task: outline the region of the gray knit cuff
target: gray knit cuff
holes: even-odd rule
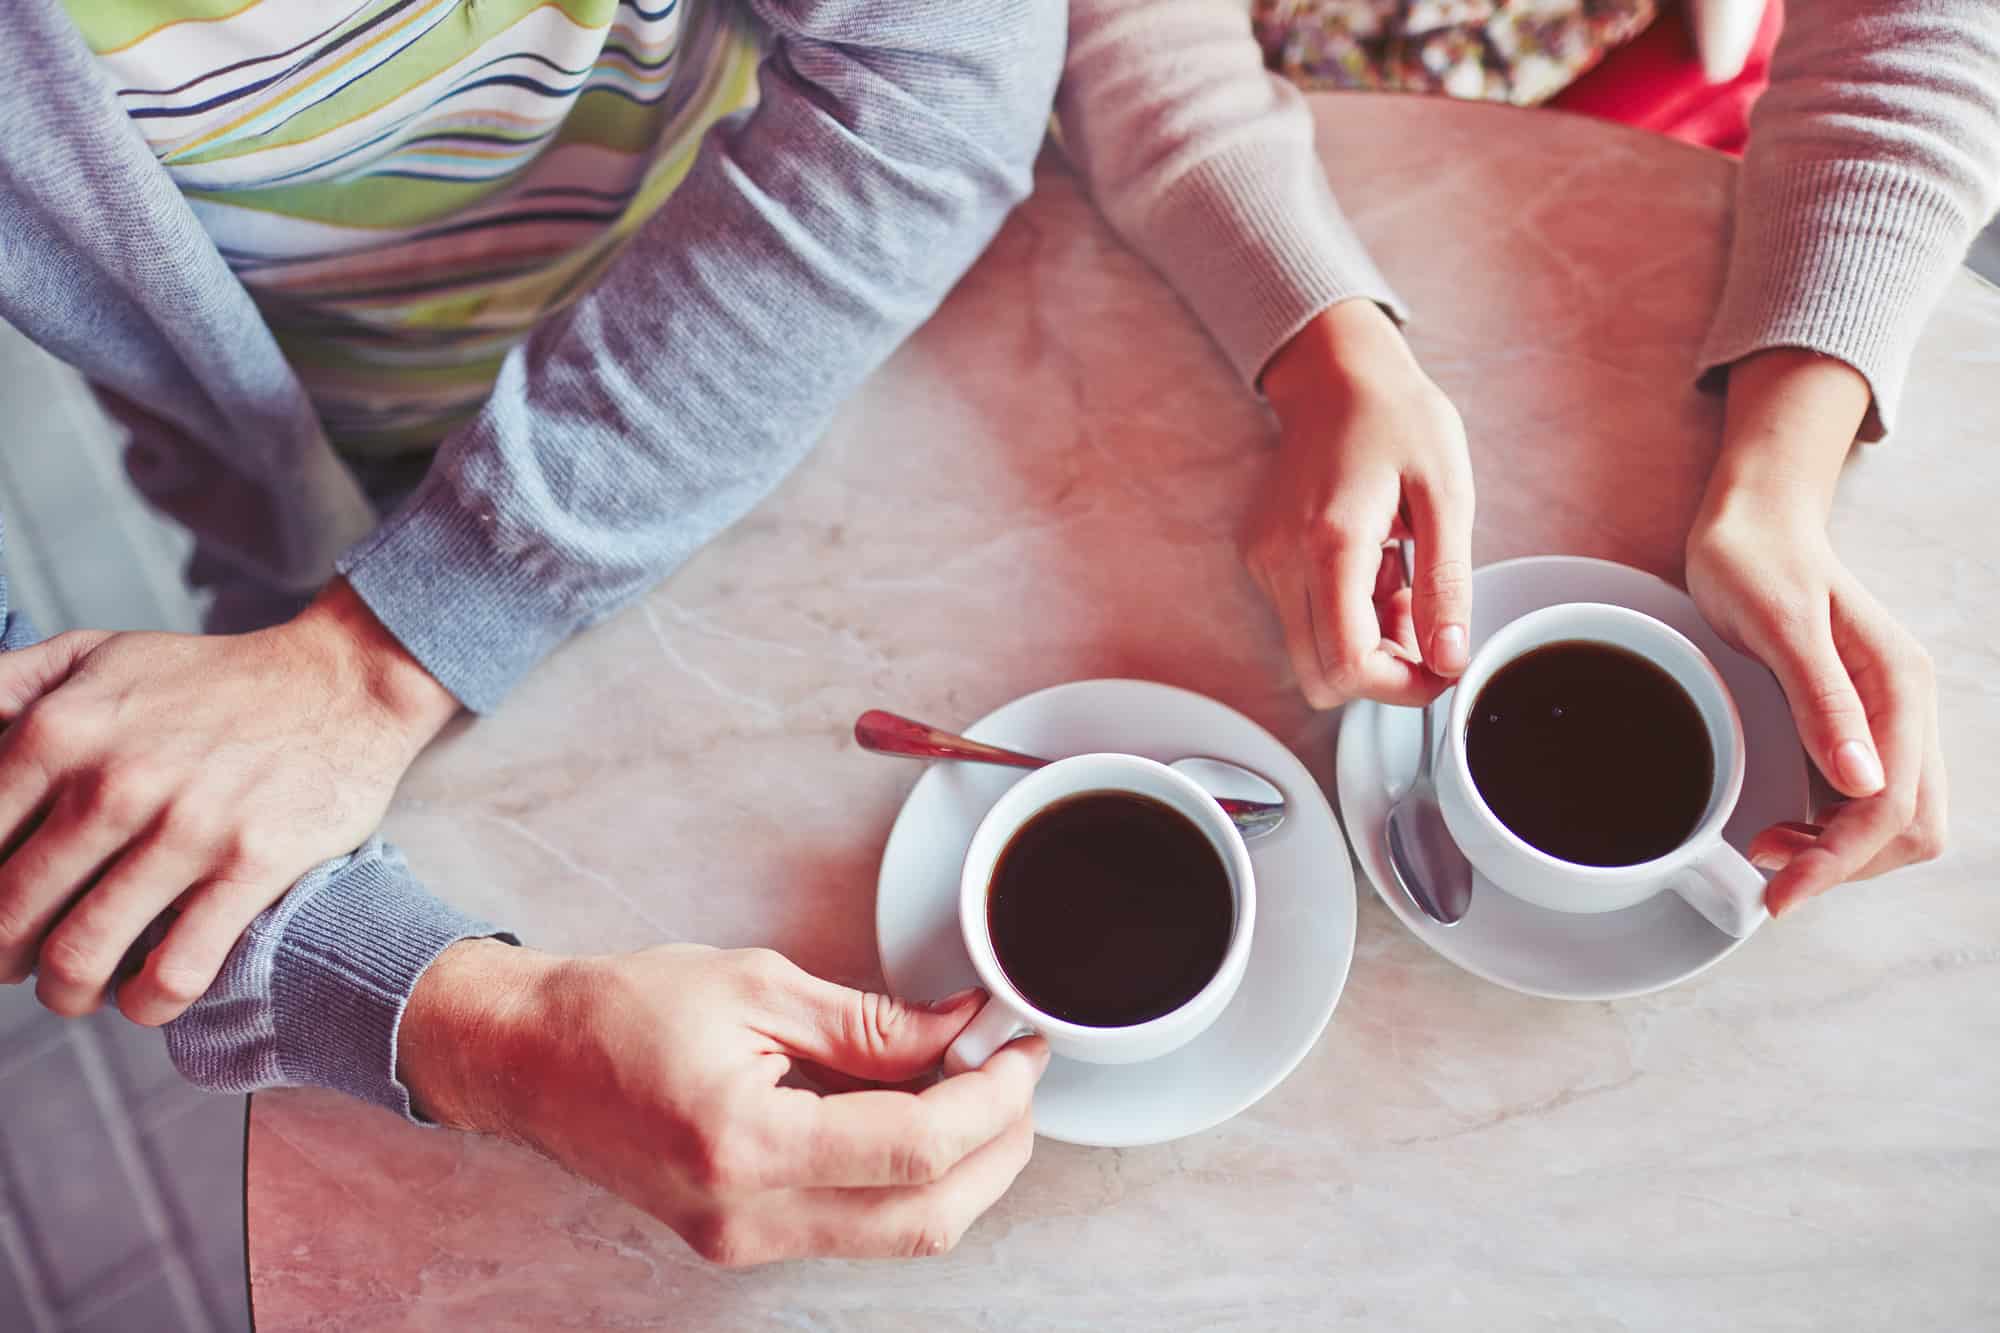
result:
[[[1843,161],[1761,164],[1753,161],[1741,178],[1727,278],[1720,306],[1699,354],[1698,374],[1704,387],[1717,390],[1726,382],[1725,367],[1753,353],[1776,347],[1799,347],[1844,361],[1865,376],[1874,398],[1861,438],[1878,440],[1891,428],[1914,344],[1979,226],[1947,191],[1905,169],[1882,163]]]
[[[420,977],[447,947],[462,939],[496,935],[496,930],[459,912],[424,891],[399,861],[371,860],[335,878],[305,901],[280,938],[273,972],[272,1005],[277,1050],[286,1083],[328,1088],[385,1108],[417,1123],[427,1123],[413,1113],[409,1089],[396,1076],[398,1031],[403,1013]]]
[[[452,461],[441,458],[415,496],[372,535],[342,556],[335,567],[382,624],[464,707],[478,714],[494,710],[517,681],[575,630],[579,616],[549,616],[545,608],[561,597],[561,570],[524,534],[502,530],[502,525],[522,521],[467,507],[451,473]],[[459,457],[488,447],[490,442],[466,443]],[[469,428],[474,432],[492,429],[483,419]]]
[[[408,1089],[396,1076],[397,1035],[402,1015],[420,977],[445,949],[462,938],[498,937],[517,944],[518,939],[465,915],[432,896],[416,881],[396,849],[373,840],[354,854],[318,866],[247,929],[209,993],[165,1029],[169,1052],[184,1078],[213,1091],[240,1093],[280,1086],[321,1086],[389,1110],[417,1124],[429,1123],[414,1115]]]
[[[1243,380],[1254,388],[1269,360],[1316,315],[1342,300],[1359,297],[1374,300],[1401,322],[1407,312],[1346,222],[1317,163],[1300,171],[1298,145],[1264,139],[1240,145],[1203,161],[1178,180],[1145,216],[1124,220],[1132,239],[1167,275]]]

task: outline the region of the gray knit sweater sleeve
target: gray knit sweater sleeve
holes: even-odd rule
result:
[[[397,1077],[396,1044],[402,1015],[422,973],[451,943],[476,936],[518,940],[453,908],[423,889],[396,848],[374,838],[353,853],[317,866],[249,925],[206,995],[165,1028],[169,1054],[184,1078],[211,1091],[240,1093],[281,1086],[320,1086],[344,1093],[418,1122],[407,1087]]]
[[[1863,436],[1876,439],[1891,426],[1916,337],[1977,233],[2000,205],[2000,0],[1791,0],[1769,88],[1753,111],[1749,146],[1738,187],[1731,254],[1722,302],[1701,353],[1701,370],[1712,372],[1756,351],[1784,345],[1809,349],[1846,361],[1868,378],[1874,404]]]

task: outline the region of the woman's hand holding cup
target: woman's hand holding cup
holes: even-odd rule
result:
[[[1688,586],[1705,617],[1725,640],[1765,662],[1783,687],[1808,754],[1831,786],[1848,800],[1818,814],[1824,831],[1816,838],[1782,826],[1766,831],[1752,847],[1752,858],[1775,872],[1766,902],[1776,916],[1846,880],[1868,877],[1939,855],[1944,843],[1947,799],[1934,668],[1925,650],[1838,558],[1825,530],[1839,471],[1870,397],[1865,379],[1844,363],[1795,349],[1776,349],[1749,357],[1732,369],[1724,445],[1686,550]]]
[[[1329,709],[1356,697],[1405,706],[1427,702],[1448,687],[1469,660],[1473,483],[1464,428],[1452,403],[1424,373],[1392,320],[1370,301],[1350,299],[1322,312],[1276,354],[1263,376],[1263,388],[1281,423],[1281,448],[1245,531],[1243,561],[1276,610],[1299,686],[1312,706]],[[1397,561],[1384,555],[1386,542],[1415,538],[1414,586],[1405,590]]]

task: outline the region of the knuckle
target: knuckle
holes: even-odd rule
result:
[[[896,1038],[904,1023],[904,1012],[901,1006],[887,996],[874,992],[859,992],[852,1010],[857,1029],[854,1035],[860,1047],[874,1055],[893,1049]]]
[[[903,1233],[897,1248],[900,1257],[915,1258],[929,1257],[949,1253],[957,1247],[964,1229],[957,1221],[934,1205],[923,1213],[911,1227]]]
[[[62,749],[71,729],[71,707],[57,696],[47,696],[28,707],[8,728],[14,743],[29,756],[46,761]]]
[[[224,859],[231,873],[229,877],[241,881],[259,882],[279,877],[284,871],[283,850],[275,836],[256,826],[236,828],[221,839]]]
[[[733,1268],[746,1266],[759,1262],[755,1239],[748,1225],[731,1213],[719,1211],[702,1215],[688,1228],[685,1237],[690,1246],[703,1260],[718,1267]]]
[[[80,784],[77,798],[81,813],[91,820],[119,826],[130,826],[144,821],[151,812],[155,788],[151,774],[141,767],[127,764],[117,764],[103,769]]]
[[[895,1151],[894,1174],[903,1183],[915,1185],[931,1184],[942,1178],[951,1165],[947,1146],[935,1128],[920,1118],[902,1137]]]
[[[1889,808],[1895,827],[1906,836],[1913,832],[1918,822],[1919,805],[1918,794],[1914,783],[1907,783],[1893,789],[1888,795]]]
[[[38,969],[44,978],[66,988],[86,986],[102,980],[108,973],[108,967],[102,966],[96,949],[66,932],[60,932],[45,941],[38,962]]]
[[[10,953],[24,948],[32,942],[33,924],[27,915],[16,905],[0,900],[0,953]],[[21,975],[26,976],[24,967]]]
[[[170,960],[161,960],[155,964],[151,974],[151,991],[165,1004],[181,1010],[199,999],[205,991],[211,979],[203,969],[188,963]]]
[[[711,1194],[725,1194],[744,1188],[753,1183],[756,1159],[744,1134],[725,1125],[699,1135],[695,1144],[694,1173],[698,1187]]]
[[[1336,701],[1354,696],[1361,682],[1365,667],[1365,656],[1345,644],[1335,647],[1330,659],[1325,665],[1325,682]]]
[[[1279,565],[1277,546],[1269,534],[1260,530],[1243,535],[1238,544],[1238,553],[1241,563],[1254,573],[1268,572]]]
[[[1419,591],[1432,602],[1456,603],[1468,595],[1472,585],[1471,569],[1467,561],[1456,559],[1443,559],[1430,563],[1420,576]]]
[[[1359,539],[1347,522],[1337,515],[1326,515],[1315,519],[1308,528],[1306,538],[1308,550],[1321,561],[1330,561],[1352,549]]]
[[[1947,834],[1941,822],[1921,817],[1904,835],[1911,861],[1922,862],[1936,860],[1944,854],[1947,846]]]
[[[757,947],[741,950],[738,955],[738,963],[746,983],[756,991],[777,990],[790,980],[793,965],[781,953],[769,948]]]
[[[1750,615],[1777,643],[1805,643],[1813,628],[1813,614],[1806,604],[1788,597],[1771,596],[1755,602]]]
[[[1853,687],[1844,675],[1816,675],[1809,676],[1803,686],[1806,697],[1802,702],[1812,713],[1821,716],[1844,718],[1858,718],[1864,715]]]
[[[167,806],[160,825],[160,837],[173,847],[190,851],[208,848],[221,841],[221,831],[213,808],[202,802],[186,800],[172,800]]]

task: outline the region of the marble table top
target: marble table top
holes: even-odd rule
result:
[[[249,1254],[259,1329],[1095,1330],[1326,1328],[1343,1315],[1381,1328],[2000,1327],[2000,831],[2000,666],[1989,619],[2000,603],[2000,293],[1963,273],[1923,338],[1898,436],[1850,466],[1835,519],[1839,548],[1934,653],[1942,679],[1956,840],[1945,860],[1814,903],[1691,983],[1640,1000],[1581,1004],[1526,998],[1465,975],[1417,943],[1364,888],[1353,973],[1329,1028],[1290,1080],[1234,1122],[1173,1145],[1113,1152],[1043,1142],[1015,1188],[951,1256],[915,1264],[815,1262],[733,1273],[706,1268],[660,1223],[520,1149],[413,1127],[320,1091],[256,1096],[248,1153]],[[1108,675],[1155,678],[1216,696],[1268,726],[1329,781],[1336,717],[1310,715],[1291,686],[1277,629],[1235,560],[1232,536],[1269,455],[1271,425],[1162,282],[1117,244],[1052,153],[1033,196],[933,320],[858,395],[805,466],[768,502],[647,598],[553,656],[497,715],[451,732],[410,773],[388,828],[437,891],[553,950],[609,950],[674,939],[774,946],[848,984],[878,984],[872,909],[876,858],[917,767],[859,755],[846,737],[857,712],[879,704],[952,725],[1051,682]],[[1694,348],[1720,283],[1733,164],[1724,158],[1584,119],[1434,101],[1346,95],[1315,98],[1323,159],[1358,229],[1417,313],[1410,336],[1468,421],[1480,493],[1476,560],[1558,551],[1606,557],[1679,578],[1682,537],[1718,436],[1719,404],[1689,387]]]

